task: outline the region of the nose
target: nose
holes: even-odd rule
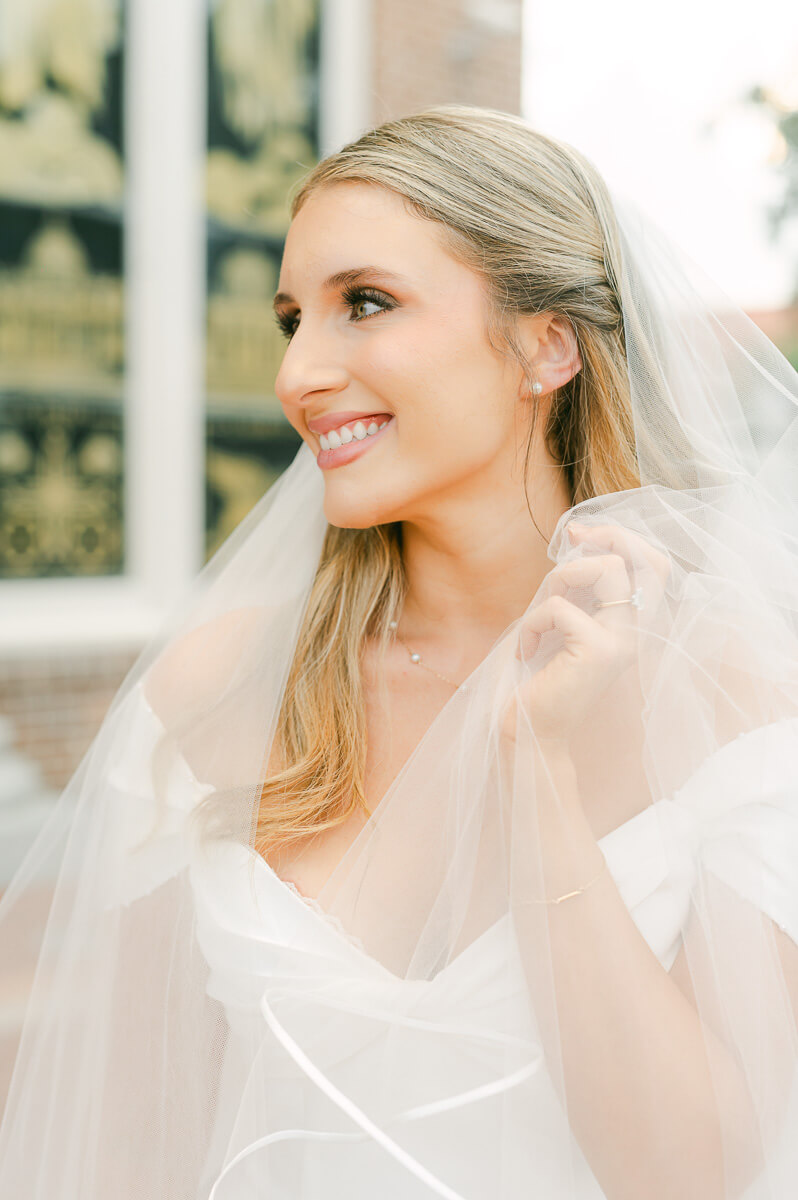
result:
[[[309,322],[303,321],[287,347],[274,384],[274,391],[283,407],[296,409],[318,404],[319,394],[327,392],[334,393],[344,390],[349,382],[349,372],[340,358],[340,348],[337,354],[317,324],[315,331],[310,331]]]

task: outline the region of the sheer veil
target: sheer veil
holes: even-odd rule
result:
[[[790,1200],[798,1194],[798,639],[798,375],[778,350],[630,201],[613,196],[623,261],[614,265],[623,314],[641,487],[584,500],[561,517],[548,545],[553,568],[606,552],[609,538],[639,603],[606,610],[635,648],[627,667],[575,728],[571,749],[584,811],[611,794],[628,819],[597,837],[595,862],[605,879],[565,904],[540,903],[584,884],[585,832],[518,696],[563,653],[562,633],[548,630],[530,658],[516,655],[523,619],[511,625],[438,715],[314,901],[287,885],[254,849],[254,820],[288,675],[326,535],[320,474],[307,446],[222,547],[129,674],[55,811],[0,902],[0,956],[25,943],[38,958],[0,1140],[0,1200],[241,1200],[245,1197],[556,1197],[560,1200],[654,1193],[618,1189],[602,1148],[626,1124],[631,1146],[649,1146],[665,1195],[684,1195],[685,1168],[711,1148],[722,1168],[695,1196]],[[673,1131],[680,1070],[701,1060],[707,1103],[691,1117],[695,1143]],[[592,1030],[606,1056],[598,1079],[580,1072],[579,1036]],[[156,712],[147,683],[167,661],[174,688]],[[651,1053],[624,1062],[630,1012]],[[595,1027],[594,1013],[615,1011],[602,990],[618,993],[618,1026]],[[564,598],[593,616],[591,589],[575,585]],[[567,977],[570,963],[585,975],[577,1012]],[[530,601],[529,612],[557,594],[552,574]],[[660,1047],[663,1010],[681,1037]],[[575,544],[566,534],[572,519],[587,529]],[[619,896],[629,914],[627,930],[613,907]],[[693,1076],[685,1076],[683,1105],[689,1112]],[[672,1016],[677,978],[684,1006]]]

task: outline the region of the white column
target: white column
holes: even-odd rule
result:
[[[322,0],[321,14],[320,69],[320,143],[322,156],[332,152],[368,129],[372,121],[373,103],[372,0]]]
[[[199,0],[136,0],[128,6],[127,81],[127,218],[126,241],[127,318],[126,474],[128,573],[156,605],[167,604],[197,572],[203,561],[204,513],[204,428],[205,201],[206,110],[205,73],[206,5]]]

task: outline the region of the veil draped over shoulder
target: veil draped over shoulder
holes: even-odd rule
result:
[[[517,656],[522,621],[510,625],[481,664],[447,702],[315,899],[286,883],[254,848],[254,821],[287,680],[325,538],[321,475],[307,446],[222,547],[125,680],[88,752],[0,903],[0,963],[24,940],[39,953],[0,1139],[0,1200],[300,1200],[598,1198],[794,1200],[798,1187],[798,375],[774,345],[629,202],[613,197],[623,259],[619,280],[641,486],[583,501],[561,516],[548,547],[553,568],[613,549],[636,601],[602,613],[632,645],[628,664],[574,728],[569,775],[550,764],[520,697],[568,651],[560,630],[545,631],[531,657]],[[559,594],[579,616],[595,617],[595,595],[550,574],[527,611]],[[627,819],[590,837],[581,813],[600,812],[608,799]],[[168,660],[175,688],[156,712],[147,683]],[[587,530],[575,544],[566,534],[572,519]]]

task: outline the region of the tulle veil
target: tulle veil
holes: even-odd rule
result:
[[[567,870],[552,874],[548,847],[579,842],[572,811],[538,757],[535,731],[512,697],[562,650],[559,634],[546,634],[532,658],[518,658],[519,622],[512,624],[442,710],[316,898],[302,898],[253,849],[254,818],[287,678],[325,538],[321,475],[307,446],[221,548],[127,676],[86,756],[0,903],[0,962],[22,943],[35,947],[37,963],[0,1139],[0,1200],[241,1200],[259,1197],[548,1197],[569,1200],[620,1194],[601,1148],[622,1123],[655,1154],[662,1195],[682,1195],[693,1155],[696,1196],[790,1200],[798,1193],[798,640],[798,375],[780,352],[628,199],[612,196],[623,252],[621,294],[641,487],[585,500],[562,515],[548,545],[553,565],[603,552],[608,529],[643,607],[621,610],[635,624],[635,659],[573,736],[582,803],[621,796],[629,819],[598,837],[596,847],[630,916],[623,939],[608,931],[606,894],[594,889],[562,904],[539,903],[563,891]],[[711,1104],[694,1118],[695,1144],[674,1138],[673,1110],[679,1069],[701,1058]],[[674,1013],[670,971],[689,979],[678,1038],[632,1068],[623,1060],[630,1012],[651,1046]],[[585,1079],[572,1050],[598,1011],[614,1011],[604,988],[618,991],[618,1026],[597,1030],[606,1059],[600,1078]],[[563,975],[588,943],[597,959],[575,1014]],[[155,712],[147,682],[169,655],[174,671],[174,702]],[[701,1163],[709,1140],[721,1169],[701,1191]],[[634,999],[644,968],[663,1009]],[[577,587],[567,599],[589,613],[591,597]],[[572,519],[589,531],[575,546],[566,534]],[[549,595],[546,581],[529,609]]]

